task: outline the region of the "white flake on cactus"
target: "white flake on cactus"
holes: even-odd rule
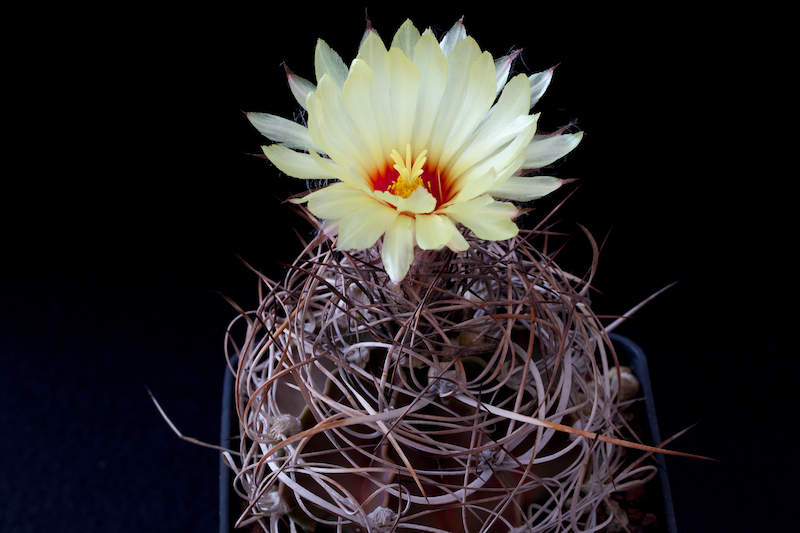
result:
[[[371,521],[381,532],[390,530],[397,520],[397,513],[385,507],[378,507],[367,516]]]
[[[283,440],[296,434],[302,430],[302,426],[300,420],[295,416],[288,414],[282,414],[275,418],[270,425],[267,435],[271,440]]]

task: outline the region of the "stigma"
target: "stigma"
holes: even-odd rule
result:
[[[386,190],[391,193],[406,199],[420,186],[426,187],[422,177],[425,167],[427,150],[423,150],[412,162],[411,146],[407,143],[406,150],[406,156],[404,160],[401,155],[396,149],[392,150],[391,157],[395,163],[393,167],[398,173],[396,180],[389,185]]]

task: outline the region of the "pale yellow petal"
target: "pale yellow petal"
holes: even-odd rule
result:
[[[530,104],[531,108],[536,105],[548,87],[551,81],[555,67],[552,67],[546,71],[540,72],[529,76],[530,90]]]
[[[359,43],[359,50],[363,45],[366,39],[373,33],[377,35],[377,30],[371,26],[372,25],[368,23]]]
[[[384,191],[374,191],[375,197],[396,207],[398,212],[405,212],[414,214],[423,213],[431,213],[436,207],[436,198],[428,191],[424,187],[420,186],[406,198]]]
[[[323,114],[324,105],[315,92],[310,93],[306,101],[306,108],[308,112],[307,123],[310,135],[315,144],[320,147],[323,152],[330,156],[334,153],[335,149],[326,139],[320,127],[320,121]],[[344,155],[339,153],[337,159],[341,159]]]
[[[482,194],[491,189],[500,185],[520,169],[525,156],[525,146],[530,142],[535,130],[535,123],[530,123],[527,130],[524,130],[508,144],[464,173],[455,180],[455,188],[459,191],[451,201],[456,202],[466,201]],[[533,118],[526,115],[517,120]]]
[[[420,32],[408,18],[394,35],[390,48],[398,48],[404,53],[406,57],[413,61],[414,57],[414,48],[420,38]]]
[[[417,215],[415,229],[416,240],[419,247],[426,250],[437,250],[447,246],[455,251],[465,251],[469,246],[453,222],[448,216],[432,214],[433,215]]]
[[[357,59],[364,61],[372,71],[372,79],[369,99],[364,101],[361,105],[368,107],[374,118],[378,139],[385,157],[390,153],[392,149],[396,149],[392,119],[390,96],[391,91],[385,67],[387,51],[382,40],[374,32],[368,35],[359,50]]]
[[[415,45],[414,62],[420,74],[420,81],[414,118],[414,123],[411,144],[413,153],[418,154],[422,151],[429,148],[428,143],[433,125],[446,87],[448,75],[448,64],[434,36],[427,31]]]
[[[282,172],[292,177],[302,179],[329,179],[333,176],[328,172],[317,164],[314,159],[310,154],[300,153],[283,146],[275,144],[276,145],[263,146],[262,149],[266,157]]]
[[[501,147],[515,137],[536,123],[538,115],[529,116],[529,87],[526,76],[521,74],[514,77],[506,86],[488,118],[477,129],[473,135],[464,145],[449,167],[447,173],[456,178],[480,161],[492,155]]]
[[[497,102],[491,109],[491,114],[476,132],[488,137],[500,135],[507,125],[511,123],[520,116],[527,116],[530,108],[530,97],[528,81],[524,74],[519,74],[507,82]]]
[[[471,167],[464,169],[458,166],[458,173],[450,170],[449,175],[453,176],[452,181],[456,190],[462,190],[470,183],[485,176],[491,168],[495,171],[497,179],[504,180],[516,172],[524,160],[526,146],[534,135],[536,124],[531,116],[518,117],[516,123],[509,124],[507,131],[517,135],[502,146],[496,147],[487,144],[487,148],[493,148],[493,152],[483,152],[483,159],[478,161]]]
[[[583,136],[583,132],[578,132],[573,134],[564,134],[540,138],[534,137],[526,148],[526,155],[522,167],[526,169],[534,169],[541,168],[552,163],[566,155],[578,145]]]
[[[370,168],[374,165],[354,123],[344,108],[341,98],[341,92],[330,77],[325,76],[320,82],[315,93],[309,97],[309,128],[311,129],[311,122],[315,122],[319,132],[325,139],[327,146],[323,148],[327,154],[343,168],[349,168],[351,163],[355,163],[366,169]],[[318,101],[320,106],[312,105],[312,101]],[[315,141],[314,131],[310,130]]]
[[[442,101],[432,137],[429,158],[441,167],[447,165],[450,159],[471,135],[484,118],[494,101],[496,94],[495,71],[492,57],[488,52],[480,53],[480,49],[471,37],[467,37],[456,45],[448,59],[449,67],[449,77],[445,95]]]
[[[329,75],[341,89],[348,74],[348,69],[338,53],[333,50],[324,40],[318,39],[317,45],[315,51],[315,68],[317,83],[319,83],[325,74]]]
[[[402,148],[410,142],[415,115],[418,91],[420,83],[420,72],[411,60],[407,58],[399,48],[392,48],[386,55],[385,64],[390,90],[390,103],[393,131],[393,146]]]
[[[438,163],[450,133],[454,128],[454,123],[458,122],[460,116],[465,112],[464,99],[469,88],[470,72],[471,67],[480,56],[481,52],[476,42],[471,38],[467,38],[460,41],[447,58],[448,68],[448,76],[444,94],[440,104],[428,144],[428,157],[430,163]],[[485,114],[485,109],[481,115],[481,117]]]
[[[522,50],[518,50],[495,60],[497,91],[498,95],[502,91],[508,79],[514,60],[518,57]]]
[[[305,109],[306,107],[306,100],[309,94],[316,90],[316,86],[312,82],[293,73],[288,67],[284,65],[285,68],[290,89],[297,102]]]
[[[446,58],[449,55],[455,46],[457,44],[467,36],[465,28],[463,24],[463,19],[459,19],[447,33],[443,36],[440,47]]]
[[[387,191],[374,191],[373,194],[375,198],[392,206],[397,207],[395,206],[403,200],[402,197],[395,195]]]
[[[309,155],[313,158],[317,165],[325,171],[329,178],[337,179],[343,182],[348,183],[351,187],[363,190],[371,195],[371,190],[357,174],[348,169],[343,168],[330,159],[324,158],[315,152],[311,151]]]
[[[489,240],[504,240],[516,236],[519,230],[517,225],[510,219],[518,214],[518,210],[512,203],[498,202],[487,195],[483,195],[466,202],[454,204],[447,207],[442,211],[458,222],[470,229],[479,238]]]
[[[446,244],[449,249],[455,252],[462,252],[467,250],[470,246],[469,244],[456,226],[448,216],[448,221],[453,224],[453,230],[450,241]]]
[[[302,199],[308,202],[308,209],[317,217],[323,219],[341,219],[376,201],[363,191],[354,188],[347,184],[339,182],[314,192]]]
[[[376,32],[372,31],[365,38],[358,51],[357,58],[366,61],[372,70],[376,72],[383,67],[385,56],[387,52],[385,45]]]
[[[321,230],[323,234],[329,237],[333,237],[338,235],[339,227],[339,220],[326,219],[323,223]]]
[[[515,201],[528,201],[543,197],[558,189],[563,184],[563,180],[554,177],[544,176],[536,176],[532,177],[510,177],[505,182],[498,186],[489,190],[487,193],[496,198],[500,198]]]
[[[247,118],[256,129],[263,135],[271,140],[289,148],[300,150],[307,150],[310,145],[314,150],[319,150],[314,144],[307,127],[292,121],[267,113],[255,113],[251,112],[246,114]]]
[[[365,61],[356,58],[351,67],[350,74],[342,89],[342,102],[360,136],[374,166],[385,163],[386,151],[392,148],[386,148],[381,141],[372,108],[368,103],[370,102],[372,88],[373,72]]]
[[[399,214],[395,209],[375,200],[375,201],[348,215],[340,220],[337,247],[342,250],[361,249],[371,248],[380,236],[384,234],[391,224]]]
[[[414,219],[401,214],[395,218],[387,230],[383,240],[382,257],[385,270],[393,282],[398,283],[405,277],[414,259]]]

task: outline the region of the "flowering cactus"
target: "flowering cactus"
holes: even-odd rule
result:
[[[239,456],[225,455],[236,475],[235,488],[249,504],[238,524],[257,521],[271,531],[383,532],[409,530],[443,533],[597,531],[621,518],[609,500],[610,493],[642,484],[657,473],[654,465],[624,462],[628,448],[655,449],[621,439],[620,373],[608,337],[588,302],[589,283],[562,271],[537,241],[543,231],[517,229],[514,201],[534,200],[560,187],[562,179],[524,174],[554,162],[577,146],[581,134],[535,135],[537,116],[529,112],[551,81],[552,70],[506,80],[515,54],[493,61],[457,23],[440,41],[406,21],[387,48],[370,27],[350,68],[321,40],[316,53],[317,85],[289,72],[290,88],[308,114],[307,127],[272,115],[250,113],[248,118],[273,143],[263,151],[276,168],[296,178],[337,180],[297,200],[309,220],[320,228],[320,237],[306,247],[280,284],[261,276],[266,292],[258,308],[237,319],[246,326],[243,342],[229,334],[226,345],[237,358],[236,400],[241,434]]]

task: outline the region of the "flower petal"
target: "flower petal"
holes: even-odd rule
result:
[[[395,218],[387,230],[383,240],[382,257],[385,270],[393,282],[398,283],[405,277],[414,259],[414,219],[404,215],[400,215]]]
[[[408,18],[395,34],[391,43],[390,48],[399,48],[409,60],[414,61],[414,48],[420,38],[420,32]]]
[[[457,178],[455,182],[455,188],[460,190],[451,201],[456,202],[466,201],[483,194],[489,190],[500,185],[518,171],[524,160],[525,154],[525,147],[530,141],[533,136],[536,125],[536,116],[529,116],[525,115],[517,118],[515,122],[522,121],[526,128],[510,142]],[[515,127],[512,122],[508,129]]]
[[[548,87],[551,81],[555,67],[553,67],[545,71],[534,74],[529,76],[530,90],[530,104],[531,108],[536,105]]]
[[[440,44],[440,48],[446,58],[447,58],[457,43],[466,38],[467,34],[463,22],[463,18],[458,20],[448,32],[444,35]]]
[[[440,50],[439,45],[432,33],[426,31],[415,46],[414,57],[414,62],[420,74],[420,83],[418,91],[411,144],[413,153],[418,154],[422,151],[429,148],[428,144],[433,126],[447,83],[449,68],[447,60]],[[398,150],[403,147],[393,147]]]
[[[565,181],[554,177],[544,176],[535,176],[533,177],[510,177],[504,183],[487,191],[492,197],[516,201],[528,201],[543,197],[558,189]]]
[[[482,175],[477,172],[470,172],[469,179],[462,179],[458,184],[459,191],[451,201],[451,204],[454,203],[466,202],[484,194],[488,190],[500,184],[497,178],[497,174],[494,168],[490,165],[483,168],[484,172]]]
[[[255,113],[251,112],[246,115],[251,124],[263,135],[271,140],[289,148],[300,150],[307,150],[309,146],[318,151],[311,138],[308,128],[295,122],[267,113]]]
[[[261,147],[265,155],[280,171],[295,178],[304,179],[328,179],[333,177],[315,162],[313,157],[309,154],[297,152],[281,145],[275,144]]]
[[[398,212],[405,212],[414,214],[429,213],[436,209],[436,199],[425,187],[419,186],[406,198],[384,191],[374,191],[374,196],[394,206]]]
[[[399,48],[392,48],[386,55],[385,64],[390,90],[390,102],[391,118],[393,129],[393,136],[392,145],[396,148],[401,147],[411,139],[418,91],[420,83],[420,74],[413,62],[407,58]]]
[[[338,235],[339,227],[339,220],[331,220],[329,219],[324,221],[321,230],[323,234],[329,237],[333,237]]]
[[[364,60],[356,59],[353,63],[348,77],[342,89],[342,102],[345,109],[351,118],[354,127],[358,132],[374,166],[384,162],[388,148],[381,142],[372,107],[366,103],[370,102],[372,88],[373,72]]]
[[[370,195],[347,184],[342,182],[332,184],[322,189],[316,191],[304,197],[301,201],[307,201],[309,210],[317,217],[323,219],[341,219],[376,201]]]
[[[582,138],[584,132],[578,132],[573,134],[567,134],[551,136],[534,137],[530,143],[526,148],[526,153],[522,168],[527,169],[534,169],[541,168],[552,163],[557,160],[566,155],[576,147]]]
[[[385,45],[377,33],[372,31],[365,37],[358,50],[357,58],[366,61],[372,70],[376,71],[383,68],[384,60],[387,51]]]
[[[310,95],[307,101],[309,116],[309,128],[312,138],[327,154],[343,168],[349,168],[353,162],[365,169],[373,168],[374,164],[358,133],[358,129],[344,108],[341,97],[341,91],[330,76],[325,76],[319,83],[316,92]]]
[[[450,159],[461,147],[482,121],[494,101],[496,94],[495,70],[492,58],[488,52],[482,53],[476,42],[470,37],[466,37],[456,45],[448,58],[449,69],[447,85],[431,137],[428,155],[430,163],[442,166],[447,165]]]
[[[317,84],[321,81],[324,75],[328,75],[335,81],[337,86],[341,88],[348,74],[348,69],[341,57],[322,39],[318,39],[315,51],[315,69]]]
[[[290,89],[297,102],[305,109],[306,107],[306,100],[309,94],[316,90],[316,86],[310,81],[295,74],[285,65],[284,65]]]
[[[452,233],[450,241],[446,244],[449,249],[455,252],[462,252],[467,250],[470,246],[462,234],[449,217],[447,217],[448,222],[453,223],[454,232]]]
[[[433,214],[431,215],[417,215],[415,229],[417,245],[422,249],[429,250],[437,250],[447,246],[456,252],[464,251],[469,248],[469,245],[463,237],[451,219],[447,216]]]
[[[369,98],[361,103],[373,116],[377,132],[377,139],[371,140],[380,144],[384,159],[395,148],[394,129],[392,122],[390,95],[391,91],[386,72],[386,59],[387,51],[383,42],[376,33],[372,32],[367,36],[359,50],[357,59],[366,62],[372,72],[372,77]]]
[[[535,131],[538,115],[529,116],[529,86],[525,75],[516,75],[506,86],[488,118],[477,129],[471,138],[464,145],[447,170],[452,179],[457,179],[468,169],[487,157],[492,155],[502,146],[518,135],[522,134],[532,137]],[[526,131],[532,127],[533,131]]]
[[[368,193],[371,193],[371,188],[367,186],[354,170],[354,164],[347,171],[330,159],[324,158],[312,150],[309,154],[314,160],[318,166],[326,172],[328,179],[333,178],[349,184],[351,187],[363,190]]]
[[[525,116],[517,119],[525,123],[526,129],[522,130],[513,140],[485,159],[469,169],[456,179],[456,188],[461,189],[454,200],[464,201],[472,198],[501,183],[516,172],[524,161],[525,151],[525,146],[529,143],[535,129],[535,122],[525,120],[536,117]],[[485,179],[490,170],[495,174],[490,181],[484,181],[486,188],[477,193],[473,190],[468,193],[467,189],[477,186],[478,179]],[[511,124],[508,128],[514,128]]]
[[[337,248],[341,250],[364,249],[371,247],[386,231],[399,214],[395,209],[376,200],[341,219],[339,223],[339,230]]]
[[[521,50],[517,50],[511,53],[495,60],[496,77],[497,85],[497,93],[500,94],[508,80],[509,74],[514,61],[522,51]]]
[[[442,211],[458,222],[469,228],[479,238],[489,240],[503,240],[513,237],[518,234],[519,228],[510,218],[517,215],[519,211],[513,204],[495,201],[488,195],[483,195],[466,202],[454,204],[447,207]]]

